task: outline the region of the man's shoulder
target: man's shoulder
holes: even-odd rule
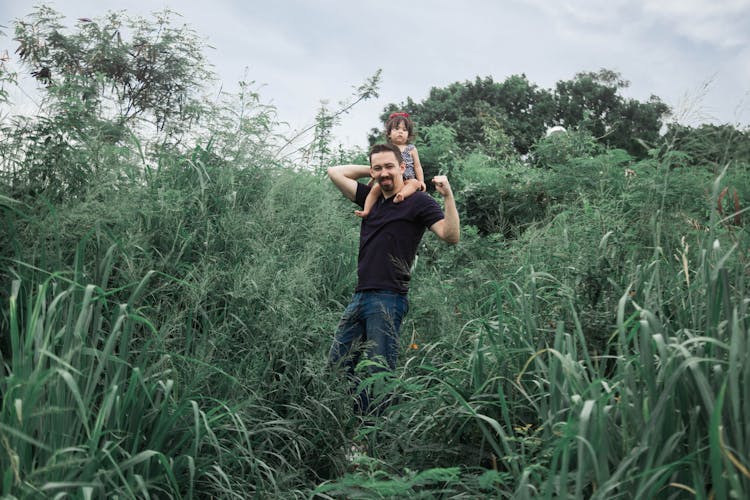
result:
[[[412,196],[418,203],[423,204],[433,204],[438,205],[437,201],[430,195],[424,191],[416,191]]]
[[[419,220],[422,224],[428,227],[445,217],[444,213],[438,202],[430,195],[425,192],[421,191],[415,193],[407,199],[413,199],[410,210],[414,215],[416,219],[414,220]]]

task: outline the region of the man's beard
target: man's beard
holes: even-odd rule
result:
[[[384,179],[379,179],[378,182],[380,184],[382,192],[390,193],[394,190],[395,186],[395,183],[393,178],[388,178]],[[384,180],[386,183],[386,185],[383,184]]]

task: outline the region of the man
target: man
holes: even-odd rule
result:
[[[451,188],[446,176],[436,176],[432,181],[444,199],[445,213],[432,197],[420,191],[398,203],[393,199],[404,185],[403,174],[406,167],[398,147],[391,144],[376,144],[370,150],[370,166],[354,165],[335,166],[328,169],[328,177],[344,195],[362,207],[370,190],[368,186],[356,180],[369,175],[381,186],[381,196],[366,219],[361,222],[358,264],[358,283],[351,301],[342,316],[329,353],[329,362],[333,365],[341,364],[352,378],[360,355],[359,351],[351,352],[354,344],[359,343],[366,347],[367,358],[383,363],[391,370],[395,369],[398,353],[398,336],[402,320],[408,310],[407,294],[412,263],[424,232],[428,228],[444,241],[455,245],[460,237],[459,218]],[[369,394],[361,393],[358,410],[364,414],[369,412]]]

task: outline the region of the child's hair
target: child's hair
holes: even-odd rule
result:
[[[414,126],[412,121],[410,118],[408,113],[404,112],[395,112],[390,114],[386,124],[385,131],[386,139],[390,141],[390,134],[393,129],[398,127],[402,123],[404,124],[408,133],[408,141],[413,141],[414,137]]]

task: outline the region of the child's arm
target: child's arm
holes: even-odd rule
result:
[[[366,218],[377,201],[381,194],[381,189],[378,183],[373,183],[371,189],[366,198],[364,205],[363,210],[355,210],[356,215],[362,218]]]
[[[402,188],[394,197],[394,203],[399,203],[416,192],[422,190],[423,183],[415,179],[409,179],[404,181],[404,184]]]
[[[426,191],[426,187],[424,179],[424,175],[423,170],[416,147],[410,152],[414,162],[414,167],[416,178],[421,184],[421,190]]]

